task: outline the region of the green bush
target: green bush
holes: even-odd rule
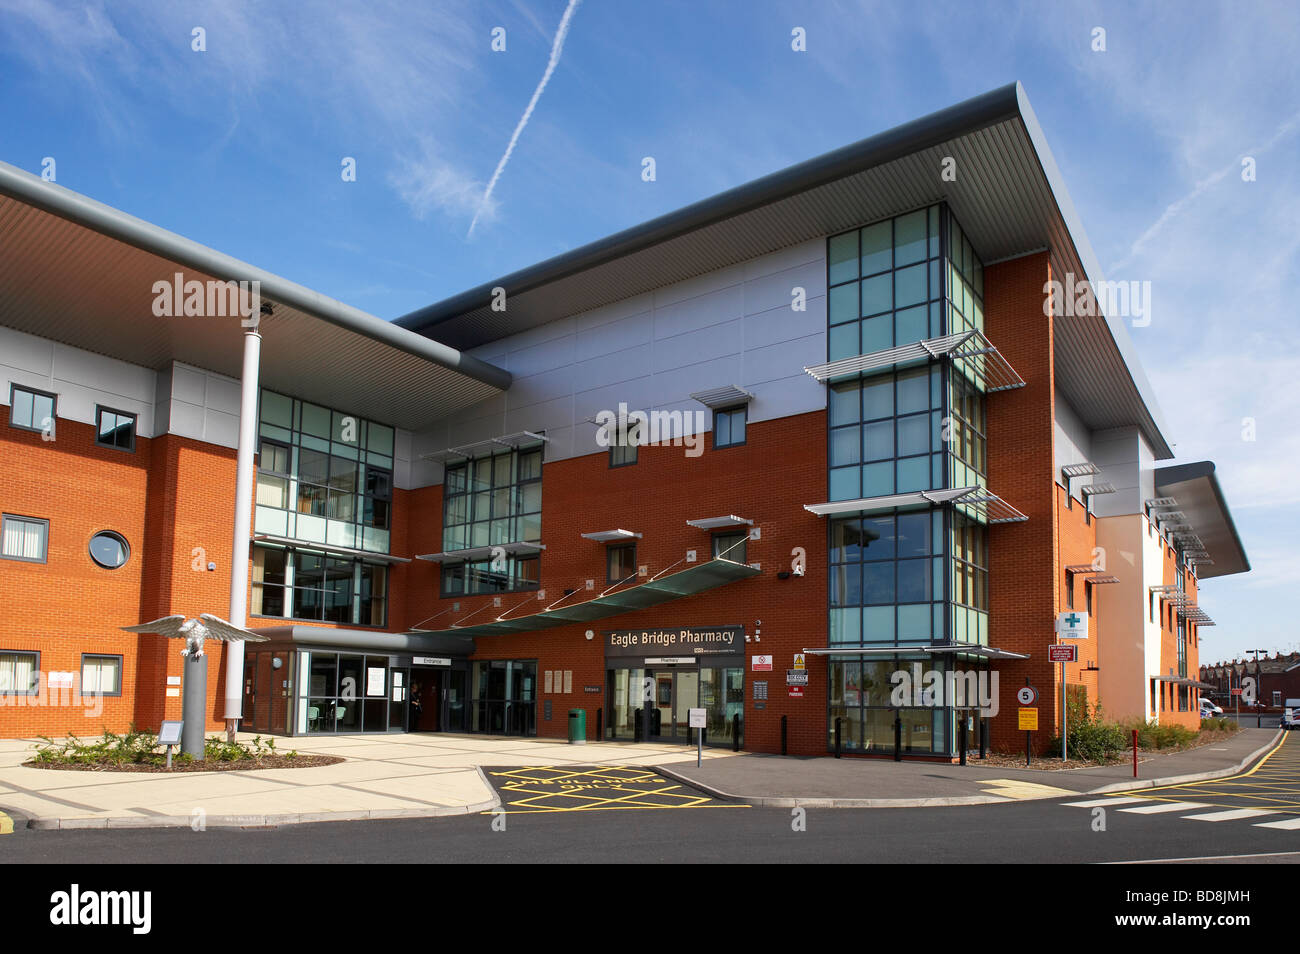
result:
[[[1090,709],[1086,704],[1071,700],[1068,709],[1068,750],[1070,758],[1103,763],[1117,761],[1131,744],[1131,737],[1121,725],[1104,721],[1100,704]],[[1048,755],[1061,755],[1061,738],[1056,734],[1049,744]]]
[[[131,764],[166,765],[166,754],[158,750],[157,734],[137,731],[133,726],[125,735],[119,735],[105,730],[101,738],[91,741],[85,741],[70,733],[65,739],[57,741],[45,736],[40,737],[32,760],[39,764],[119,765]],[[274,740],[255,737],[251,744],[228,742],[217,735],[204,739],[204,759],[223,762],[256,761],[276,753]],[[193,756],[176,751],[173,762],[192,763]]]

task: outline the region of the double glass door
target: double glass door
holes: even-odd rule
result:
[[[743,733],[743,668],[701,667],[646,668],[615,669],[608,672],[607,685],[608,711],[606,736],[610,739],[630,741],[692,742],[695,737],[689,726],[689,709],[698,707],[706,710],[705,742],[717,744],[730,743],[737,728]]]

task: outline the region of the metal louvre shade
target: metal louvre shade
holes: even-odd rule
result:
[[[964,362],[964,368],[973,375],[985,391],[992,392],[1023,387],[1025,383],[996,348],[979,331],[967,331],[895,347],[870,354],[845,358],[819,365],[805,367],[804,371],[822,383],[838,378],[880,370],[904,364],[941,358]]]
[[[410,558],[400,557],[388,554],[331,544],[307,541],[302,539],[266,534],[255,534],[253,539],[258,542],[273,543],[300,550],[312,550],[352,557],[356,557],[389,564],[403,564],[411,562]]]
[[[745,518],[732,514],[722,516],[685,521],[688,525],[700,529],[708,530],[731,527],[750,526],[754,523],[752,519]]]
[[[922,653],[956,653],[973,655],[991,659],[1029,659],[1030,655],[986,646],[955,643],[890,646],[854,647],[851,646],[803,649],[802,653],[810,655],[896,655]]]
[[[843,501],[833,501],[824,503],[804,505],[804,509],[819,516],[833,515],[852,512],[869,512],[893,509],[899,507],[943,504],[973,492],[978,488],[960,488],[939,490],[923,491]]]
[[[761,571],[750,566],[723,559],[715,559],[633,587],[570,606],[544,610],[531,615],[474,625],[458,626],[454,624],[446,630],[430,631],[430,635],[453,634],[470,637],[489,636],[546,629],[574,623],[583,623],[654,606],[682,597],[693,595],[739,580],[758,575]]]
[[[725,386],[690,394],[690,398],[697,401],[714,410],[747,404],[753,400],[753,393],[734,385]]]
[[[1061,470],[1062,475],[1068,479],[1081,476],[1089,476],[1098,474],[1100,471],[1096,464],[1089,462],[1080,463],[1063,466]]]
[[[440,462],[456,458],[469,458],[484,450],[495,451],[502,447],[518,448],[535,442],[548,442],[549,438],[544,435],[528,431],[521,431],[467,444],[450,447],[420,455],[421,459]]]
[[[508,543],[476,547],[430,554],[418,554],[415,559],[438,563],[451,563],[484,559],[489,557],[499,548],[507,554],[536,553],[546,548],[543,544],[524,541],[515,541]]]

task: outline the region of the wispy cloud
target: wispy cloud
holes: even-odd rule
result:
[[[1153,238],[1159,234],[1167,224],[1208,191],[1227,177],[1242,172],[1242,159],[1247,156],[1256,158],[1267,153],[1280,142],[1300,128],[1300,112],[1278,125],[1273,135],[1263,144],[1249,148],[1239,157],[1196,183],[1192,190],[1166,207],[1158,219],[1135,240],[1124,258],[1113,266],[1110,271],[1117,273],[1129,265],[1141,255]]]
[[[511,137],[506,149],[497,166],[483,194],[479,207],[472,220],[467,235],[472,236],[477,223],[484,212],[491,209],[492,194],[513,152],[523,130],[531,117],[536,106],[559,62],[572,17],[581,0],[569,0],[553,42],[550,55],[546,69]]]
[[[388,182],[417,217],[423,219],[434,211],[458,217],[472,214],[476,220],[481,213],[495,214],[496,206],[489,196],[481,197],[482,183],[441,155],[431,141],[427,139],[421,143],[419,154],[404,153],[396,158],[396,167],[388,176]]]

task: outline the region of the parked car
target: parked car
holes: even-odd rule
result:
[[[1208,699],[1202,698],[1200,702],[1201,718],[1215,718],[1223,716],[1223,709]]]
[[[1281,721],[1281,726],[1283,730],[1289,730],[1300,727],[1300,699],[1287,699],[1283,711]]]

